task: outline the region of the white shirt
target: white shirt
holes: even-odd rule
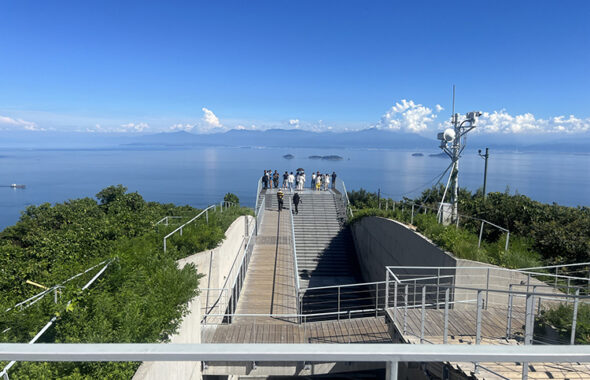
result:
[[[288,178],[288,182],[291,183],[293,183],[295,178],[294,179],[294,175],[293,174],[289,174]]]

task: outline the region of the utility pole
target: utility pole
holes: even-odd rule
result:
[[[454,112],[455,108],[455,86],[453,86],[453,108],[452,122],[453,128],[447,128],[443,133],[438,133],[437,137],[441,142],[440,148],[450,157],[452,162],[451,169],[451,173],[449,179],[451,190],[452,221],[457,220],[458,214],[458,198],[459,182],[458,178],[459,172],[459,159],[465,147],[465,142],[461,140],[468,132],[475,128],[477,119],[482,113],[478,111],[469,112],[465,115],[465,119],[460,122],[458,121],[459,114]],[[447,189],[444,190],[446,195]],[[465,126],[466,122],[469,125]],[[444,196],[442,202],[444,202]]]
[[[378,190],[378,208],[381,209],[380,202],[380,187]]]
[[[479,156],[483,158],[485,160],[484,173],[483,192],[483,196],[485,201],[487,195],[486,194],[487,173],[488,164],[489,152],[489,148],[486,148],[485,150],[485,154],[483,155],[481,154],[481,150],[478,150],[478,152]]]

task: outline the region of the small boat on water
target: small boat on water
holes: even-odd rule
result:
[[[27,186],[23,184],[11,184],[10,187],[13,188],[19,188],[23,189]]]

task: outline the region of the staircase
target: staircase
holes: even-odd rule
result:
[[[343,226],[342,217],[338,211],[335,196],[331,191],[307,191],[300,192],[301,202],[299,206],[299,213],[294,215],[294,224],[298,266],[301,288],[324,286],[356,282],[357,278],[354,268],[355,254],[352,238],[348,229]]]

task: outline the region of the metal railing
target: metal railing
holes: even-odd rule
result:
[[[58,320],[58,315],[54,315],[44,326],[26,345],[32,345]],[[89,288],[106,270],[112,261],[113,260],[107,260],[103,268],[96,273],[80,290],[85,290]],[[9,362],[0,372],[0,377],[6,380],[8,380],[8,372],[16,363],[18,359],[14,359]],[[66,305],[66,309],[69,307],[73,300],[70,300]],[[80,275],[88,272],[88,270],[79,274]],[[72,278],[78,277],[78,275]]]
[[[346,216],[350,215],[351,219],[353,216],[353,211],[351,207],[350,206],[350,202],[348,196],[348,195],[345,184],[341,179],[337,178],[334,187],[341,195],[341,199],[344,209]]]
[[[11,343],[13,344],[0,344],[0,360],[81,362],[130,361],[160,361],[251,362],[380,362],[386,364],[386,379],[393,380],[398,379],[398,362],[457,362],[544,363],[590,363],[590,346],[540,346],[444,345],[370,344],[264,344],[122,344],[118,343],[98,344],[48,344],[32,345]]]
[[[300,291],[300,284],[298,264],[297,257],[296,240],[294,226],[294,221],[293,214],[294,214],[292,197],[289,197],[289,204],[291,228],[292,243],[293,251],[293,256],[294,278],[294,285],[295,283],[296,294],[299,295]],[[299,296],[297,296],[296,306],[296,310],[301,311],[301,305]]]
[[[245,279],[247,271],[253,250],[256,238],[259,232],[259,226],[263,221],[265,207],[260,207],[253,221],[248,224],[248,232],[238,252],[222,287],[223,291],[219,292],[219,289],[206,289],[206,298],[210,297],[209,291],[218,291],[218,296],[216,300],[210,304],[208,299],[205,304],[210,308],[202,317],[202,323],[206,324],[213,317],[219,317],[221,313],[210,313],[215,310],[225,310],[229,311],[228,315],[231,322],[231,317],[236,311],[237,305]],[[239,254],[243,249],[243,255]],[[263,203],[265,197],[263,195]]]
[[[179,232],[180,236],[182,236],[183,229],[187,226],[192,223],[203,215],[207,216],[206,217],[207,222],[208,224],[208,213],[211,209],[215,210],[216,206],[217,205],[211,205],[202,211],[197,215],[168,234],[163,238],[163,249],[165,253],[167,250],[167,239],[173,235],[177,232]]]
[[[6,309],[5,312],[8,312],[15,309],[23,310],[31,306],[40,300],[48,294],[52,292],[54,293],[54,302],[57,303],[59,289],[64,287],[65,284],[95,269],[100,266],[105,265],[109,265],[113,259],[109,259],[101,262],[65,280],[58,284],[46,289],[41,292],[18,303],[13,306]]]

